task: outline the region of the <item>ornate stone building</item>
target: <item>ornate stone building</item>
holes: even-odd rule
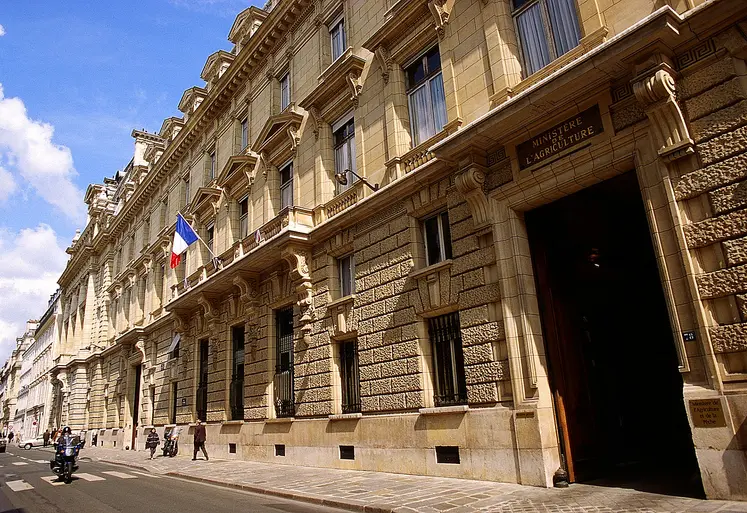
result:
[[[559,0],[282,0],[265,8],[240,12],[228,35],[234,49],[210,54],[201,75],[206,85],[188,88],[178,105],[183,116],[167,118],[157,134],[134,130],[135,155],[124,171],[87,189],[90,222],[69,247],[70,261],[60,280],[60,351],[52,371],[57,415],[75,429],[97,430],[99,445],[142,449],[145,429],[208,421],[208,449],[218,457],[473,478],[546,486],[565,477],[578,481],[618,475],[621,468],[652,469],[713,497],[746,499],[747,319],[746,245],[747,5],[743,1]],[[190,247],[175,270],[168,267],[176,213],[180,212],[203,239]]]

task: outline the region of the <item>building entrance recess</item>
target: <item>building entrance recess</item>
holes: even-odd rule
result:
[[[534,267],[559,434],[571,482],[590,481],[696,496],[703,495],[697,463],[683,401],[683,387],[671,328],[636,174],[629,172],[529,212],[525,216]]]

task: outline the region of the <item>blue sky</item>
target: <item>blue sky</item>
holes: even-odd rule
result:
[[[133,141],[129,134],[133,128],[157,131],[166,117],[181,114],[176,107],[185,88],[204,84],[199,75],[208,55],[219,49],[231,50],[227,35],[236,14],[253,4],[235,0],[153,0],[140,2],[55,0],[0,0],[0,117],[0,158],[0,365],[23,330],[23,320],[42,316],[48,295],[55,289],[54,281],[66,263],[64,251],[76,229],[83,226],[82,194],[89,183],[99,181],[125,166],[133,154]]]

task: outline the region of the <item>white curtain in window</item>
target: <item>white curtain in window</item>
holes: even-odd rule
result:
[[[517,17],[517,23],[525,64],[525,74],[529,75],[539,70],[550,62],[550,56],[546,34],[544,30],[542,19],[541,6],[537,2]]]
[[[547,3],[557,54],[559,56],[564,54],[578,45],[580,40],[580,34],[574,0],[547,0]]]
[[[434,134],[442,130],[447,122],[444,87],[442,74],[440,73],[430,80],[431,97],[432,101],[434,118]]]
[[[281,209],[285,208],[285,207],[293,205],[293,181],[292,179],[281,187]]]
[[[433,124],[431,117],[430,106],[429,89],[423,85],[411,93],[409,97],[409,107],[411,120],[411,127],[415,146],[426,140],[434,135]]]
[[[341,56],[345,49],[345,43],[344,26],[342,21],[333,28],[331,33],[332,55],[332,60],[335,60]]]

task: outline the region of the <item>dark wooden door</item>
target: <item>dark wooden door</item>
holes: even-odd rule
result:
[[[141,387],[142,369],[142,365],[135,366],[135,385],[133,401],[132,419],[133,423],[132,438],[130,446],[134,451],[139,423],[139,413],[140,403],[139,403]]]

